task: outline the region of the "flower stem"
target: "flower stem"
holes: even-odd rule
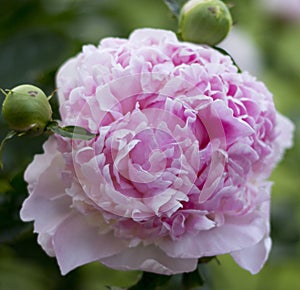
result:
[[[144,290],[152,290],[156,289],[157,286],[159,286],[163,285],[169,281],[172,276],[161,275],[147,272],[143,272],[141,279],[134,285],[128,288],[127,290],[139,290],[143,289]]]
[[[0,147],[0,169],[3,169],[2,156],[3,151],[5,143],[10,139],[17,135],[18,134],[17,132],[12,130],[13,131],[9,131],[7,135],[5,137],[1,142]]]

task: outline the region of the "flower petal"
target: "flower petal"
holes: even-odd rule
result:
[[[173,241],[169,239],[164,240],[159,243],[159,247],[172,257],[185,258],[190,258],[211,256],[228,253],[253,246],[259,242],[263,238],[267,231],[264,218],[259,215],[255,216],[242,216],[238,219],[230,217],[226,217],[226,220],[222,226],[205,231],[201,231],[197,234],[191,235],[185,235],[176,241]]]
[[[272,243],[271,239],[268,237],[263,239],[259,242],[259,243],[251,247],[243,249],[242,250],[231,253],[231,255],[238,264],[243,268],[249,271],[250,273],[255,274],[259,272],[263,266],[267,259],[271,248]]]
[[[34,230],[39,233],[49,231],[62,221],[70,212],[71,198],[65,194],[65,185],[60,175],[63,168],[63,158],[61,153],[56,149],[57,145],[55,138],[50,138],[44,145],[45,154],[35,156],[34,160],[27,169],[25,173],[25,179],[29,184],[28,188],[30,195],[23,204],[20,214],[22,220],[26,221],[30,221],[34,220]]]
[[[118,253],[125,248],[126,244],[119,239],[117,239],[110,233],[100,233],[99,229],[91,224],[79,214],[75,214],[66,219],[57,229],[53,238],[53,246],[61,272],[64,275],[75,268],[81,265],[98,260],[102,258],[117,254]]]
[[[102,263],[112,268],[122,270],[138,270],[147,271],[167,275],[171,275],[184,272],[188,272],[192,271],[196,269],[198,260],[194,258],[188,259],[183,259],[173,258],[166,255],[162,250],[157,247],[153,245],[145,246],[140,245],[140,246],[134,248],[130,248],[123,252],[117,255],[103,259],[100,259]]]

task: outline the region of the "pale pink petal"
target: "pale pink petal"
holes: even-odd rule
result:
[[[145,44],[149,44],[158,43],[161,41],[177,42],[177,39],[174,33],[170,31],[164,31],[160,29],[145,28],[145,29],[136,30],[132,33],[131,34],[129,39],[134,43],[137,43],[139,46],[141,43]]]
[[[45,154],[41,155],[36,155],[34,160],[25,172],[25,180],[29,183],[29,187],[28,187],[30,195],[23,204],[20,214],[22,220],[26,221],[30,221],[34,220],[34,230],[39,233],[49,231],[62,221],[69,213],[71,211],[70,206],[72,202],[71,198],[65,194],[65,185],[60,175],[63,167],[63,158],[61,153],[57,149],[57,143],[55,142],[55,138],[50,138],[44,145]]]
[[[258,243],[251,247],[243,249],[239,251],[232,252],[231,255],[238,264],[243,268],[247,270],[251,273],[253,274],[257,274],[261,269],[265,263],[269,255],[271,248],[272,243],[271,238],[268,237],[263,239]]]
[[[126,243],[121,240],[115,238],[112,233],[100,233],[100,230],[94,225],[89,224],[85,218],[78,214],[76,215],[72,215],[62,223],[57,229],[53,238],[53,246],[62,274],[64,275],[78,266],[117,254],[126,247]]]
[[[194,258],[188,259],[173,258],[166,255],[164,251],[161,250],[154,245],[144,246],[141,245],[134,248],[129,248],[125,251],[117,255],[109,257],[110,258],[101,259],[102,263],[112,268],[122,270],[139,270],[152,272],[160,274],[169,275],[185,272],[189,272],[195,270],[197,266],[198,260]]]
[[[295,128],[294,124],[287,118],[279,113],[277,113],[277,129],[278,139],[280,139],[280,144],[281,145],[277,144],[279,153],[278,159],[282,158],[282,155],[284,151],[284,149],[290,148],[293,144],[293,135]]]
[[[263,218],[259,216],[253,217],[241,217],[239,219],[227,218],[223,225],[219,227],[215,227],[206,231],[201,231],[196,234],[185,235],[176,241],[166,239],[159,243],[159,247],[171,257],[189,258],[196,257],[211,256],[228,253],[250,247],[260,242],[266,233],[267,230],[264,224],[265,222]],[[195,241],[199,241],[196,244]]]

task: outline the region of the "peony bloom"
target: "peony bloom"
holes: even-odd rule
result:
[[[30,195],[23,204],[21,216],[24,221],[34,221],[34,229],[38,236],[38,242],[49,255],[57,258],[62,274],[88,262],[98,261],[114,269],[128,270],[135,269],[170,275],[195,270],[198,258],[230,253],[238,264],[252,273],[257,273],[267,259],[271,246],[269,220],[270,192],[271,184],[267,179],[286,148],[291,146],[292,123],[276,112],[271,95],[265,86],[247,73],[238,73],[230,58],[208,47],[179,42],[173,32],[150,29],[141,29],[133,32],[128,39],[109,38],[103,39],[98,47],[90,45],[84,47],[79,55],[65,63],[58,72],[57,79],[62,125],[79,125],[99,135],[91,141],[65,139],[60,136],[51,136],[44,146],[44,154],[37,155],[27,169],[25,175]]]

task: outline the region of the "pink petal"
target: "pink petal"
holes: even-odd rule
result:
[[[278,158],[279,160],[281,158],[286,148],[290,148],[293,144],[293,136],[295,128],[294,124],[287,118],[279,113],[277,113],[277,123],[276,130],[278,135],[278,140],[280,144],[276,144],[278,148],[275,148],[279,151]]]
[[[64,221],[57,229],[53,238],[53,245],[54,249],[62,275],[64,275],[75,268],[84,264],[117,254],[126,247],[126,243],[122,242],[120,239],[116,239],[111,233],[100,233],[99,227],[92,226],[87,221],[83,215],[72,215]]]
[[[28,190],[29,188],[30,195],[23,204],[20,214],[22,220],[27,221],[35,220],[34,225],[35,232],[46,232],[52,229],[64,219],[71,211],[70,207],[71,201],[70,197],[65,194],[65,185],[60,175],[63,167],[63,158],[60,152],[56,150],[56,143],[54,138],[50,138],[44,145],[45,154],[35,156],[34,160],[27,169],[25,173],[25,179],[29,184]]]
[[[260,242],[268,230],[264,218],[259,215],[255,217],[242,216],[237,219],[226,217],[226,221],[222,226],[211,229],[207,231],[201,231],[197,234],[193,235],[186,235],[176,241],[169,239],[164,240],[159,243],[159,247],[171,257],[188,258],[192,258],[218,255],[240,250],[253,246]]]
[[[145,28],[143,29],[139,29],[132,32],[129,39],[131,42],[136,43],[141,46],[141,43],[145,44],[149,43],[149,39],[153,43],[157,43],[168,40],[168,42],[177,42],[177,38],[175,34],[173,32],[169,31],[164,31],[159,29]]]
[[[197,259],[193,258],[189,259],[184,259],[172,258],[167,255],[160,249],[154,245],[144,246],[143,245],[133,248],[129,248],[125,251],[119,254],[101,260],[102,263],[112,268],[122,270],[139,270],[152,272],[160,274],[169,275],[185,272],[189,272],[195,270],[197,266]]]
[[[231,255],[238,264],[243,268],[249,271],[250,273],[255,274],[259,272],[263,266],[267,259],[271,248],[272,242],[270,238],[268,238],[270,237],[263,239],[257,244],[251,247],[238,251],[231,253]]]

